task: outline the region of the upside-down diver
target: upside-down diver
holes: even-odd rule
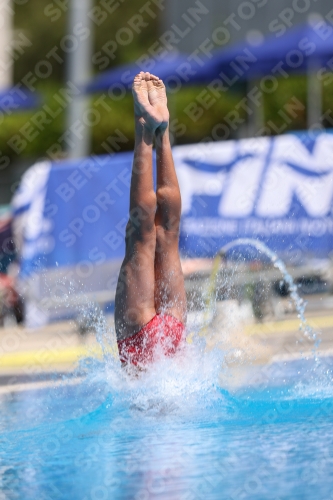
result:
[[[125,237],[126,249],[118,280],[115,301],[115,325],[120,359],[123,365],[134,365],[143,369],[156,358],[157,353],[168,356],[173,355],[185,340],[186,313],[187,309],[185,288],[178,247],[181,206],[181,197],[172,155],[169,134],[169,115],[165,85],[159,78],[149,73],[140,72],[134,79],[132,90],[134,99],[135,129],[135,143],[130,192],[130,214]],[[153,181],[153,143],[155,138],[156,148],[157,189],[155,193]]]

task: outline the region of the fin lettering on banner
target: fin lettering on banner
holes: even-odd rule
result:
[[[191,161],[188,153],[185,149],[183,158],[177,155],[177,168],[182,195],[184,216],[193,209],[193,201],[197,196],[220,197],[216,213],[207,213],[209,217],[233,218],[240,219],[252,216],[263,218],[279,218],[291,215],[293,200],[297,199],[308,216],[315,218],[328,216],[332,210],[333,196],[333,162],[329,160],[333,152],[333,136],[327,141],[318,139],[308,147],[299,139],[293,136],[282,136],[274,140],[273,153],[269,152],[267,148],[253,150],[253,155],[240,153],[239,146],[236,142],[233,158],[229,156],[226,163],[216,163],[215,158],[219,149],[219,157],[223,159],[224,143],[214,143],[215,152],[211,153],[212,159],[209,163],[210,155],[206,153],[205,162]]]

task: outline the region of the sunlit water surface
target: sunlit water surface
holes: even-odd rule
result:
[[[333,400],[331,374],[332,359],[327,357],[320,360],[303,360],[249,369],[248,378],[236,389],[228,389],[222,380],[233,380],[223,367],[223,353],[217,349],[205,354],[200,343],[189,346],[173,360],[166,359],[136,379],[128,377],[113,358],[84,367],[86,375],[76,386],[65,383],[58,387],[3,396],[0,401],[0,499],[71,499],[75,500],[130,499],[194,500],[199,499],[306,499],[327,500],[333,497]]]

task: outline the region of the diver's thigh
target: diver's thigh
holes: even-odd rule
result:
[[[153,318],[156,313],[154,303],[154,250],[153,245],[149,246],[146,241],[145,244],[136,244],[134,249],[126,255],[121,268],[118,279],[115,301],[115,322],[117,337],[118,339],[125,338],[136,333],[138,331]]]
[[[187,305],[184,278],[181,266],[178,245],[178,237],[169,236],[157,231],[157,242],[155,256],[155,308],[158,313],[163,313],[170,314],[175,317],[180,321],[185,324],[186,320]]]

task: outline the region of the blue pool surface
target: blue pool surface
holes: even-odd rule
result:
[[[331,375],[332,358],[326,358],[318,362],[305,360],[276,364],[268,369],[258,367],[249,372],[248,382],[234,388],[222,387],[218,367],[220,360],[208,356],[204,358],[166,361],[138,379],[129,379],[114,362],[110,361],[87,368],[85,377],[76,385],[64,384],[57,387],[2,396],[0,402],[0,499],[42,500],[46,499],[87,500],[148,499],[185,500],[242,500],[333,499],[333,397]]]

